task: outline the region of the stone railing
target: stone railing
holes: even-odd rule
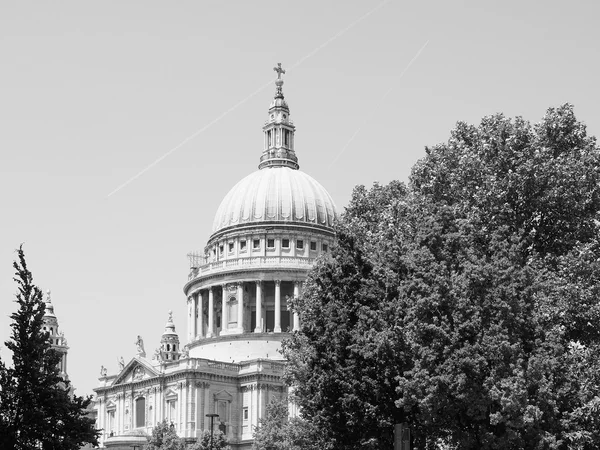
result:
[[[192,267],[188,277],[188,281],[201,276],[225,271],[229,271],[239,269],[246,269],[250,268],[255,269],[284,267],[299,268],[310,268],[316,259],[310,258],[283,256],[256,256],[254,257],[243,257],[223,260],[208,263],[199,267]]]

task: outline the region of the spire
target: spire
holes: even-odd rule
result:
[[[47,289],[46,294],[46,298],[45,302],[46,310],[45,316],[50,317],[56,317],[54,312],[54,308],[51,302],[51,291]]]
[[[268,119],[263,127],[264,137],[264,149],[260,160],[259,169],[274,167],[288,167],[294,169],[299,169],[298,161],[294,149],[294,139],[295,127],[289,116],[290,116],[289,108],[284,98],[282,87],[284,83],[282,76],[285,72],[280,63],[272,69],[277,73],[277,78],[275,82],[276,88],[276,92],[268,111]]]

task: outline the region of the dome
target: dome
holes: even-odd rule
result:
[[[217,211],[213,224],[213,234],[223,229],[234,226],[265,222],[278,222],[308,224],[331,228],[336,217],[336,211],[334,203],[330,195],[321,184],[307,174],[289,167],[277,166],[256,171],[244,178],[234,186],[224,198]]]

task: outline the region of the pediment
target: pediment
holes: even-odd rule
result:
[[[233,400],[233,396],[225,390],[222,390],[214,394],[214,397],[215,401],[227,401],[231,402]]]
[[[136,382],[155,377],[159,375],[152,365],[147,362],[144,359],[136,357],[129,362],[117,376],[112,384],[113,386],[121,384],[127,384]]]
[[[168,388],[165,393],[164,396],[166,400],[173,400],[178,398],[178,396],[177,392],[172,389]]]

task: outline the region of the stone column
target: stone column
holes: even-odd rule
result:
[[[203,298],[202,291],[199,291],[197,295],[197,316],[196,320],[198,325],[197,326],[198,333],[196,334],[201,338],[205,337],[204,336],[203,313]]]
[[[274,333],[281,333],[281,280],[275,280],[275,300],[274,323]]]
[[[229,323],[227,304],[227,287],[226,283],[221,285],[222,289],[222,307],[221,330],[221,334],[226,334],[228,329],[228,321]]]
[[[262,306],[263,302],[262,295],[262,281],[257,280],[256,282],[256,311],[255,315],[256,321],[256,326],[254,332],[258,333],[262,332]]]
[[[188,312],[187,325],[188,337],[188,341],[190,341],[193,339],[192,312],[192,308],[193,296],[189,295],[187,299]]]
[[[207,333],[206,337],[209,338],[214,336],[214,296],[213,287],[209,287],[208,294],[208,322]]]
[[[239,332],[242,333],[244,332],[244,315],[243,286],[243,282],[239,282],[237,285],[237,299],[238,305],[237,303],[238,308],[237,313],[237,327]]]
[[[190,340],[195,340],[197,337],[197,294],[192,296],[191,301],[192,305],[191,312],[191,324],[192,326],[191,331],[191,335],[192,339]]]
[[[293,312],[293,330],[295,331],[299,331],[300,327],[299,314],[296,306],[295,305]],[[297,299],[299,295],[299,291],[300,283],[296,281],[295,283],[294,281],[294,299]]]

